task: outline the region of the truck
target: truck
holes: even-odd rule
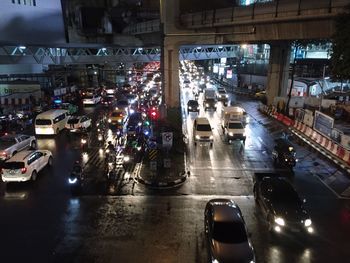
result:
[[[216,94],[216,90],[214,89],[205,89],[204,91],[204,95],[203,106],[205,110],[209,109],[213,109],[216,110],[217,105]]]
[[[244,142],[242,143],[245,143],[246,137],[245,129],[246,119],[246,113],[243,108],[236,106],[232,106],[228,107],[223,107],[221,117],[221,124],[224,136],[229,143],[233,140],[240,140]]]
[[[30,147],[35,149],[37,144],[36,142],[36,138],[33,136],[26,135],[22,134],[8,134],[10,135],[5,135],[1,137],[0,138],[0,160],[4,161],[10,158],[17,153],[22,150],[26,148]]]

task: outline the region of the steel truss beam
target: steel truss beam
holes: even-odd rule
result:
[[[29,47],[5,46],[0,46],[0,64],[42,64],[46,65],[53,64],[57,65],[76,64],[94,64],[117,63],[129,63],[159,61],[161,51],[159,47],[145,48],[119,48],[115,47],[97,48],[71,48],[58,48],[27,46]],[[185,46],[180,48],[179,57],[180,60],[196,60],[213,59],[225,57],[235,57],[237,53],[237,46],[203,46],[199,47]]]

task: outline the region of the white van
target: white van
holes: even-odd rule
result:
[[[36,135],[52,135],[57,134],[62,130],[64,129],[68,119],[68,114],[67,110],[57,109],[53,109],[42,113],[38,115],[37,116],[35,120],[35,131]]]

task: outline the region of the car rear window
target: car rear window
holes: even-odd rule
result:
[[[8,169],[12,170],[24,168],[25,166],[24,162],[6,162],[4,163],[2,168],[4,169]]]
[[[51,125],[52,123],[50,119],[36,119],[35,124],[38,125]]]
[[[213,229],[213,239],[220,242],[233,244],[242,243],[247,241],[247,235],[243,223],[239,222],[214,222]]]

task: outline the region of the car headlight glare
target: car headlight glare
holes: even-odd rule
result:
[[[209,139],[212,140],[213,139],[213,135],[210,135]]]
[[[191,105],[190,107],[189,105],[189,109],[192,109]]]
[[[312,222],[311,219],[306,219],[304,223],[305,227],[307,227],[311,226]]]
[[[229,136],[233,136],[233,132],[229,132]]]
[[[108,119],[108,123],[111,123],[111,119]]]
[[[246,136],[246,132],[245,133],[244,131],[243,136]]]
[[[218,263],[220,262],[216,259],[214,259],[213,258],[212,263]]]
[[[209,107],[209,104],[208,103],[204,104],[207,106],[205,107]]]
[[[196,139],[200,139],[200,136],[198,135],[195,136]]]
[[[288,160],[286,157],[285,159],[286,163]]]
[[[128,156],[124,156],[123,160],[126,162],[128,162],[130,159],[130,157]]]
[[[284,226],[285,224],[285,222],[283,218],[278,217],[276,218],[275,219],[275,223],[281,226]]]

